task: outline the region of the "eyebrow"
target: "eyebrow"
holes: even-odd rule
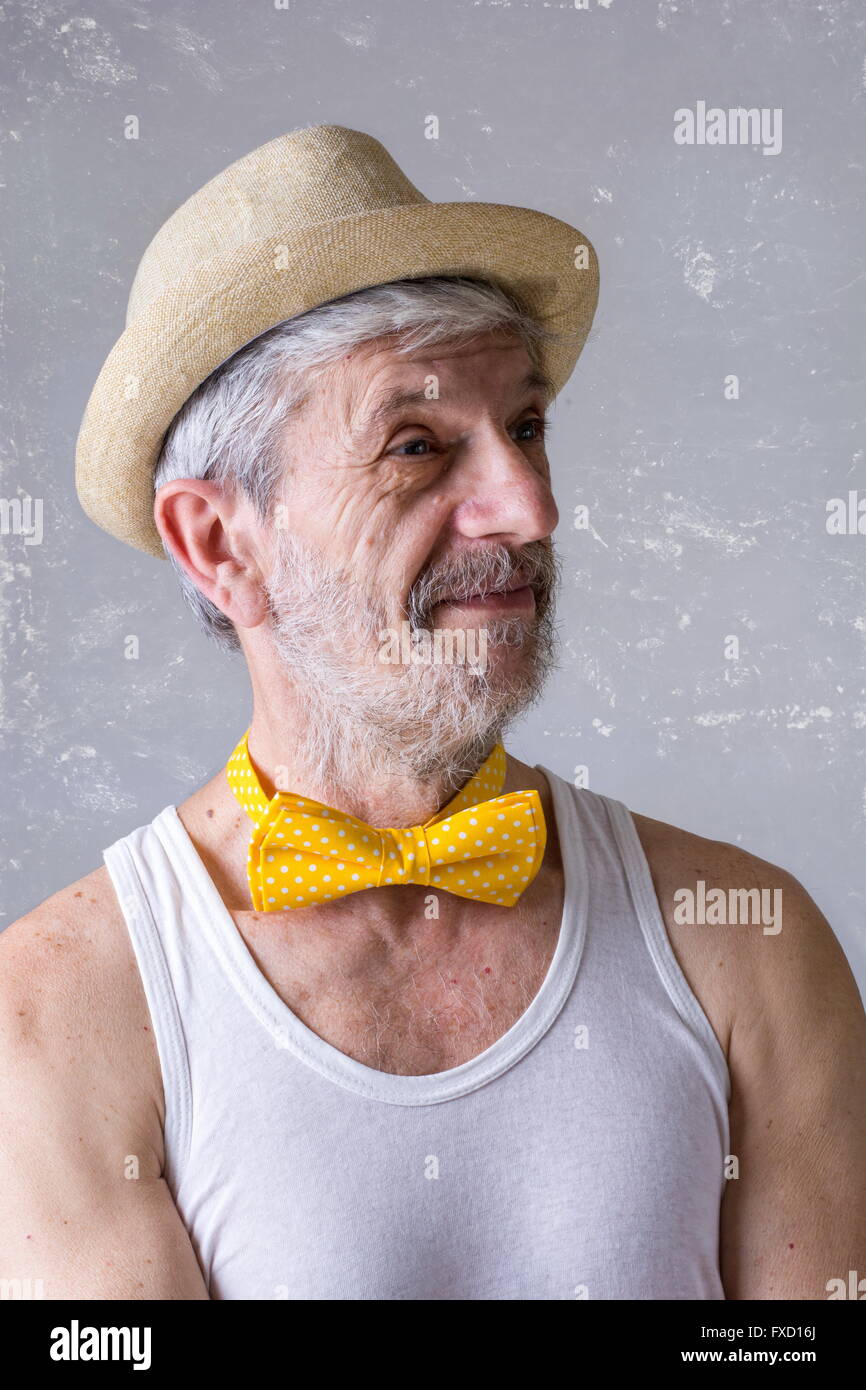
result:
[[[359,438],[367,439],[381,425],[397,414],[411,407],[430,405],[431,401],[424,389],[408,390],[398,387],[384,393],[374,404],[359,426],[357,432]],[[551,378],[538,368],[532,368],[518,384],[515,393],[519,397],[541,390],[547,403],[554,393],[554,384]]]

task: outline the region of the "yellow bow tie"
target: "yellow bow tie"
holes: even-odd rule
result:
[[[245,734],[227,763],[226,774],[232,792],[254,821],[248,856],[248,879],[254,908],[263,912],[310,906],[367,888],[414,883],[473,899],[512,907],[540,869],[546,843],[546,825],[539,795],[534,789],[499,796],[506,775],[505,749],[498,743],[481,768],[447,805],[421,826],[380,829],[315,801],[279,791],[268,801],[249,756]],[[492,800],[478,801],[479,796],[494,793]]]

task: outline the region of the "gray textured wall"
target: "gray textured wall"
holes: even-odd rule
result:
[[[122,327],[126,297],[140,253],[168,213],[226,163],[287,129],[327,121],[375,134],[429,198],[496,200],[537,207],[582,227],[599,250],[603,294],[590,343],[555,409],[551,447],[562,517],[558,538],[565,563],[563,666],[547,697],[510,741],[515,752],[567,775],[586,764],[591,786],[658,818],[740,844],[796,872],[831,919],[863,987],[866,982],[866,779],[863,653],[866,636],[866,535],[827,533],[826,501],[866,487],[862,450],[864,287],[863,187],[864,20],[856,0],[616,0],[595,4],[393,0],[274,4],[19,0],[2,5],[4,242],[2,496],[43,498],[42,543],[2,534],[4,771],[6,775],[3,922],[100,863],[102,847],[185,795],[221,765],[245,726],[249,706],[245,671],[200,637],[178,599],[170,569],[115,542],[83,517],[73,491],[73,448],[82,410],[103,359]],[[698,103],[783,110],[782,148],[677,145],[673,112]],[[127,635],[139,636],[140,659],[124,659]],[[123,138],[127,115],[139,117],[140,139]],[[726,375],[739,377],[739,400],[724,398]],[[589,528],[574,529],[576,506],[589,506]],[[441,122],[438,142],[423,137],[431,113]],[[739,638],[739,660],[725,658],[727,637]]]

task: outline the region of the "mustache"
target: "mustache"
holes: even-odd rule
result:
[[[422,573],[411,587],[406,606],[406,615],[412,628],[425,628],[434,607],[445,598],[455,601],[467,600],[476,595],[511,588],[529,586],[534,591],[537,615],[543,615],[559,580],[560,564],[551,544],[538,541],[514,550],[503,544],[479,550],[468,550],[433,563]]]

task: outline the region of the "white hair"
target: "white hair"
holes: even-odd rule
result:
[[[154,474],[154,492],[167,482],[182,478],[206,479],[247,495],[261,520],[266,520],[288,461],[282,439],[285,422],[303,406],[317,377],[348,351],[384,336],[396,336],[395,350],[402,354],[434,345],[465,343],[488,331],[515,335],[523,344],[536,370],[540,369],[538,345],[561,337],[546,329],[497,283],[463,276],[440,276],[393,281],[356,291],[281,322],[240,349],[206,378],[176,415],[164,439]],[[164,549],[177,574],[185,598],[202,628],[226,651],[241,650],[234,624],[193,583],[164,543]]]

